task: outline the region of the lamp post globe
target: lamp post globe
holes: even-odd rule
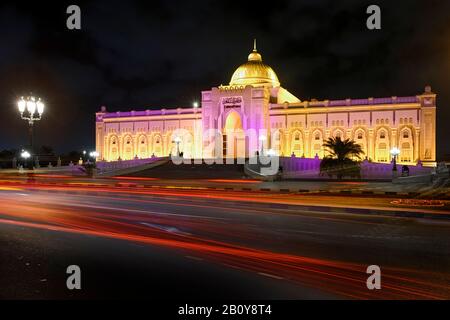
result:
[[[28,158],[33,156],[34,151],[33,136],[33,128],[35,122],[41,120],[44,112],[45,106],[44,102],[39,98],[32,96],[26,97],[20,97],[17,102],[18,110],[22,119],[28,122],[29,132],[29,152],[27,151],[29,155]],[[31,163],[31,168],[32,170],[32,160]]]
[[[173,142],[175,142],[177,146],[177,157],[181,156],[180,155],[180,150],[179,146],[182,140],[180,140],[182,139],[178,136],[174,138]]]
[[[393,167],[392,171],[397,171],[397,158],[400,153],[400,152],[399,148],[395,147],[393,147],[390,151],[391,154],[393,158]]]

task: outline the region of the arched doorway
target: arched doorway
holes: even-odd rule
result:
[[[242,125],[242,121],[239,113],[235,111],[231,111],[228,115],[226,119],[224,128],[223,133],[223,156],[227,158],[245,158],[245,136]]]

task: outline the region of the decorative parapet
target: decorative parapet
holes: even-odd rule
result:
[[[192,114],[197,113],[202,110],[199,108],[175,108],[177,109],[172,109],[150,110],[138,111],[120,112],[120,111],[109,113],[97,113],[97,121],[101,121],[104,119],[120,118],[135,117],[153,116],[170,115],[175,115]]]

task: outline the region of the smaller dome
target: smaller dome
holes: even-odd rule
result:
[[[254,85],[269,84],[274,87],[279,87],[280,83],[276,74],[271,67],[263,63],[261,54],[258,53],[256,47],[256,41],[252,52],[248,56],[248,61],[237,68],[232,77],[229,85]]]
[[[250,53],[248,57],[248,61],[257,61],[262,62],[262,57],[256,50],[256,49],[254,50]]]

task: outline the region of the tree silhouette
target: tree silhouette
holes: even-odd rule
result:
[[[360,168],[358,162],[364,153],[360,145],[349,139],[343,140],[339,137],[334,138],[330,137],[323,145],[323,146],[329,154],[321,160],[320,169],[321,174],[328,174],[331,178],[334,174],[341,180],[344,176],[356,177],[360,177]],[[358,161],[352,160],[356,158]]]

